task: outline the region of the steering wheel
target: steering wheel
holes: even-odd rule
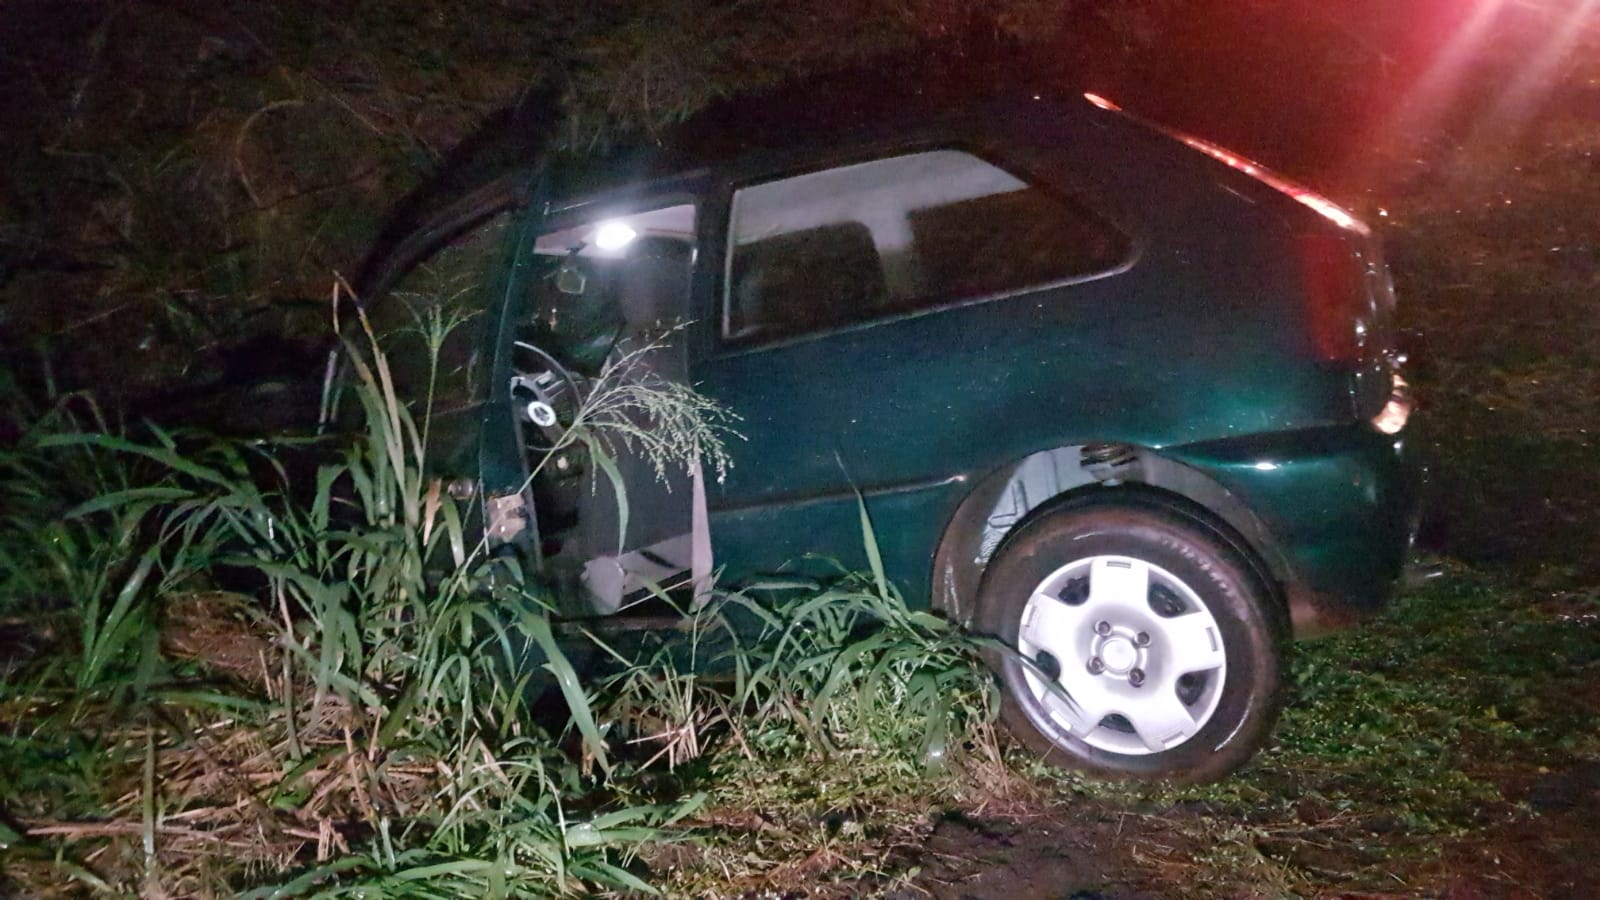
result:
[[[552,354],[534,344],[519,340],[514,342],[515,348],[534,356],[534,366],[517,365],[511,380],[511,395],[517,421],[522,426],[528,448],[535,451],[547,451],[555,448],[566,434],[583,400],[580,380]],[[543,445],[530,438],[542,435]]]

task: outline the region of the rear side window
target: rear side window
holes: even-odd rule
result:
[[[1115,268],[1126,254],[1127,241],[1106,223],[1071,200],[961,151],[941,150],[891,157],[750,186],[734,194],[723,337],[734,341],[782,338],[1097,274]]]

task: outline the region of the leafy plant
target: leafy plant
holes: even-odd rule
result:
[[[747,758],[787,755],[868,760],[873,774],[916,778],[943,767],[976,728],[990,723],[997,708],[996,686],[979,655],[979,644],[947,619],[908,608],[884,576],[873,531],[862,506],[863,535],[872,571],[858,574],[842,570],[832,585],[770,582],[720,596],[692,616],[688,637],[660,649],[643,662],[626,667],[604,690],[613,700],[607,714],[637,723],[638,741],[660,745],[655,755],[673,765],[699,758],[715,740],[737,748]]]
[[[138,646],[142,712],[138,740],[111,732],[112,769],[95,777],[100,807],[82,797],[69,806],[100,817],[136,814],[144,826],[138,866],[72,867],[67,877],[107,884],[177,885],[216,864],[201,833],[170,837],[163,822],[174,812],[215,836],[266,827],[255,864],[292,874],[281,890],[439,894],[467,890],[502,895],[567,891],[589,883],[646,889],[614,859],[696,806],[694,797],[661,806],[609,806],[540,726],[529,708],[543,669],[560,683],[591,756],[608,772],[607,751],[583,690],[551,631],[548,605],[513,561],[492,558],[467,537],[461,506],[426,476],[425,437],[398,394],[384,353],[369,329],[366,346],[348,347],[367,428],[302,489],[275,449],[161,432],[144,441],[89,428],[42,435],[28,447],[42,459],[89,460],[102,492],[64,510],[65,536],[40,551],[73,601],[69,616],[83,633],[81,661],[64,676],[45,663],[7,699],[23,711],[35,736],[13,735],[34,759],[105,720],[94,690]],[[260,584],[270,615],[250,617],[236,640],[254,640],[260,664],[245,677],[202,689],[210,672],[185,676],[156,652],[161,636],[157,606],[203,572],[245,573]],[[38,495],[29,515],[65,505],[47,493],[60,487],[33,457],[10,456],[4,464],[28,473]],[[83,826],[52,818],[41,806],[21,811],[30,836],[79,833]],[[80,555],[109,552],[125,563],[79,572]],[[27,517],[18,512],[6,547],[26,548]],[[13,581],[41,567],[32,556],[7,563]],[[110,792],[136,771],[133,806]],[[314,864],[295,874],[310,841]],[[572,816],[567,803],[579,802],[591,812]]]

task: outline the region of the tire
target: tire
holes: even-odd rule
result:
[[[1099,777],[1191,783],[1219,780],[1245,763],[1267,739],[1280,709],[1287,624],[1283,609],[1233,544],[1194,517],[1155,501],[1136,498],[1124,505],[1072,504],[1044,512],[1007,536],[985,572],[979,593],[979,628],[1018,652],[998,652],[992,659],[1003,685],[1002,721],[1017,738],[1056,765]]]

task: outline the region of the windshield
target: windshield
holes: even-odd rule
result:
[[[540,271],[532,291],[532,339],[547,341],[576,368],[592,373],[600,367],[617,341],[627,336],[673,327],[686,316],[694,250],[695,208],[687,204],[622,215],[601,217],[541,234],[534,243]]]

